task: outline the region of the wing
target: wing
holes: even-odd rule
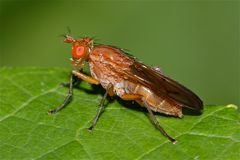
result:
[[[203,110],[203,103],[199,97],[194,93],[182,85],[168,77],[164,76],[163,74],[158,71],[135,60],[133,64],[130,66],[131,72],[132,73],[134,77],[134,81],[150,88],[156,95],[160,96],[164,96],[169,98],[173,100],[184,107],[185,107],[199,111]]]

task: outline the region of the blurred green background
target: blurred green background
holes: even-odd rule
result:
[[[0,66],[27,67],[25,66],[48,67],[68,67],[70,71],[69,59],[70,55],[70,45],[64,44],[63,38],[58,35],[67,33],[67,26],[71,28],[73,37],[87,36],[96,36],[100,43],[115,45],[129,50],[135,56],[149,65],[161,67],[165,74],[180,82],[197,93],[203,99],[205,104],[225,104],[232,103],[240,105],[240,63],[239,49],[240,35],[240,5],[239,1],[202,1],[198,0],[192,1],[105,1],[49,0],[0,0]]]

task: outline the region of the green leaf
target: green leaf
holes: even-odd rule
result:
[[[157,117],[161,124],[169,134],[178,140],[177,144],[172,144],[157,130],[153,126],[150,122],[145,112],[135,106],[124,103],[118,99],[110,100],[105,111],[102,115],[94,130],[90,133],[87,129],[96,113],[97,107],[102,96],[102,89],[91,86],[83,81],[79,87],[74,89],[74,99],[66,108],[54,115],[48,115],[47,111],[57,106],[63,102],[64,98],[67,93],[68,89],[60,85],[61,82],[67,82],[69,78],[69,71],[66,69],[47,69],[29,68],[21,69],[1,68],[0,73],[0,160],[13,159],[39,159],[43,160],[48,159],[135,159],[139,160],[144,159],[218,159],[238,159],[240,156],[240,118],[236,105],[216,106],[205,106],[204,111],[202,115],[185,115],[183,119],[164,116],[157,113]]]

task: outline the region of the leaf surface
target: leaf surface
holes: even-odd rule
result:
[[[53,159],[57,160],[64,159],[134,159],[138,160],[147,159],[213,159],[238,159],[240,156],[240,118],[236,105],[216,106],[205,106],[204,111],[202,115],[185,115],[183,119],[169,117],[157,114],[157,117],[161,124],[169,134],[178,140],[177,144],[172,144],[157,130],[153,126],[150,122],[145,111],[141,108],[135,105],[129,103],[125,103],[119,99],[109,100],[105,111],[101,116],[94,130],[90,133],[87,129],[96,113],[97,107],[104,91],[99,87],[95,87],[83,82],[74,89],[74,97],[71,103],[67,107],[56,114],[52,115],[47,114],[48,110],[61,104],[68,91],[67,87],[63,87],[59,84],[63,82],[68,82],[69,75],[69,71],[65,69],[54,68],[50,69],[28,68],[22,69],[0,68],[0,159],[31,159],[40,160]]]

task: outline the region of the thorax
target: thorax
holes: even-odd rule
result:
[[[126,85],[129,83],[126,74],[130,72],[129,66],[133,63],[133,60],[122,52],[120,49],[114,48],[110,46],[103,45],[95,46],[92,52],[89,56],[89,62],[91,74],[95,79],[99,80],[104,89],[105,87],[105,90],[110,82],[114,87],[114,92],[118,95],[124,94],[124,93],[128,92],[128,89]]]

